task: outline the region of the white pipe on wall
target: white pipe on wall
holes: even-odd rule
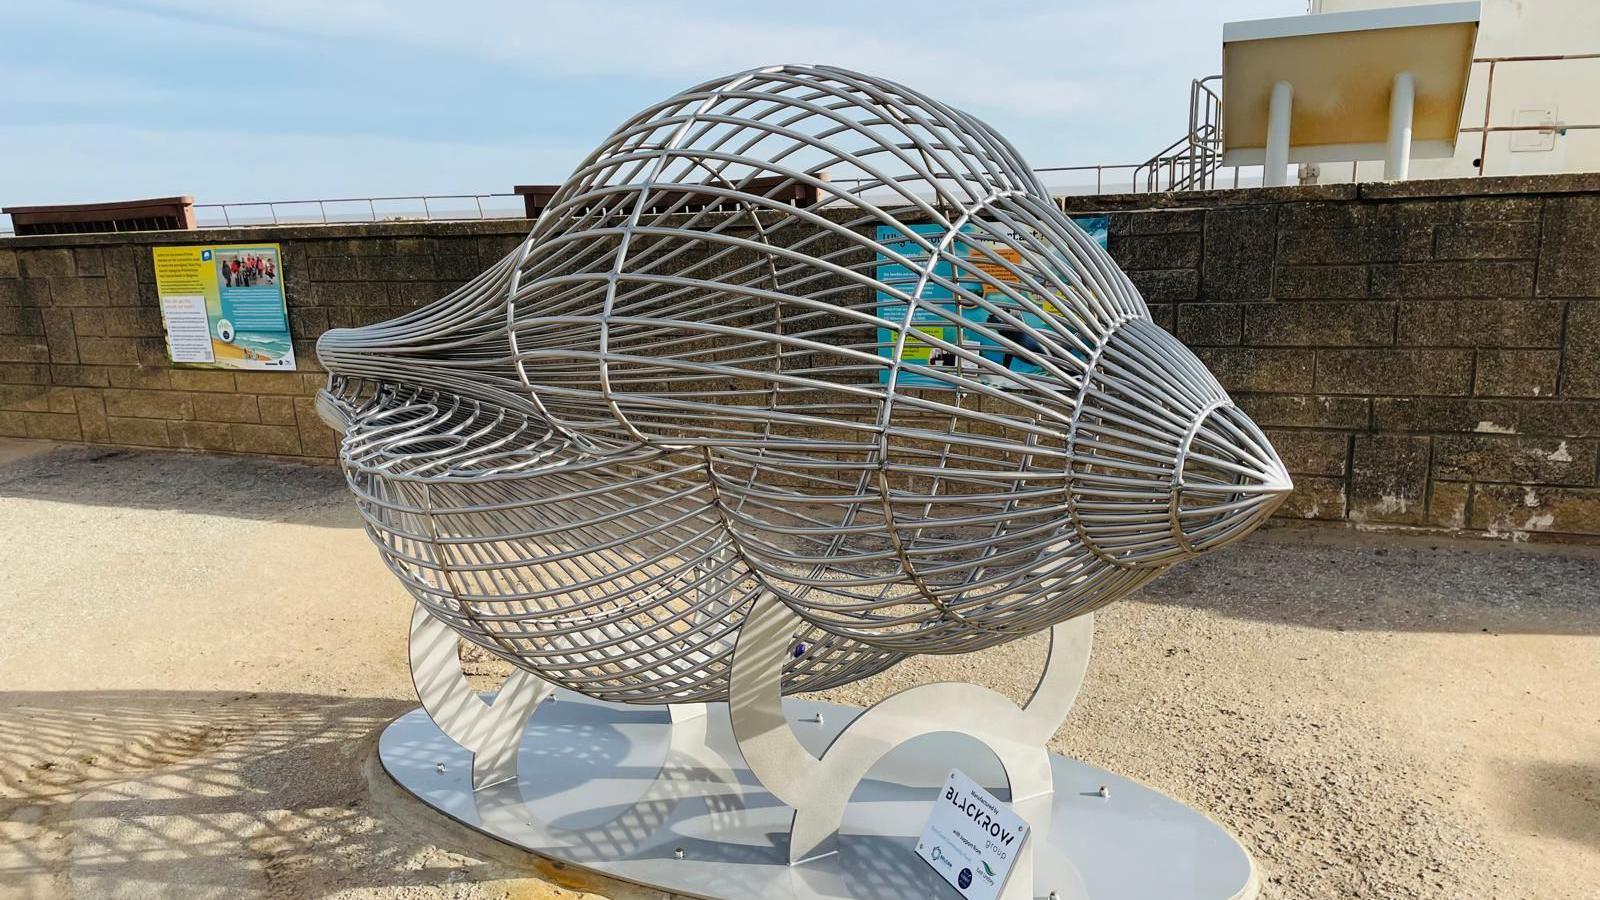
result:
[[[1384,176],[1385,180],[1403,180],[1407,178],[1411,153],[1415,88],[1412,73],[1400,72],[1395,78],[1391,96],[1388,137]]]
[[[1288,185],[1288,155],[1290,140],[1290,124],[1292,100],[1292,87],[1287,81],[1280,81],[1273,86],[1270,98],[1263,182],[1267,187]]]

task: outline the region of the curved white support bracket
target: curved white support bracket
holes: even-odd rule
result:
[[[729,713],[734,735],[747,765],[769,792],[794,810],[788,856],[793,865],[834,851],[846,804],[858,783],[879,759],[904,742],[925,734],[949,731],[969,734],[984,742],[1000,760],[1010,789],[1012,809],[1030,825],[1030,838],[1018,857],[1003,898],[1028,897],[1033,881],[1033,848],[1049,834],[1053,784],[1046,744],[1069,712],[1084,681],[1092,639],[1092,615],[1081,616],[1052,627],[1046,663],[1030,700],[1020,708],[1002,695],[975,684],[948,682],[922,685],[899,692],[862,712],[833,739],[820,758],[808,752],[793,733],[782,707],[781,678],[801,620],[773,595],[762,595],[751,608],[735,648],[730,685]],[[416,690],[427,713],[444,734],[474,754],[472,780],[475,792],[516,778],[517,751],[529,718],[554,689],[547,682],[521,669],[510,676],[491,703],[472,690],[460,665],[457,634],[418,605],[412,615],[409,658]],[[704,729],[705,703],[668,705],[674,726]]]
[[[550,845],[560,846],[586,862],[626,857],[660,840],[673,826],[679,807],[686,800],[694,800],[718,828],[743,814],[740,778],[727,759],[712,748],[707,731],[713,725],[705,714],[705,704],[677,704],[683,709],[674,709],[660,768],[644,793],[619,803],[613,795],[604,806],[616,814],[605,822],[586,821],[581,827],[569,828],[536,815],[526,800],[527,782],[540,783],[538,772],[531,779],[526,772],[516,781],[501,782],[473,793],[479,830],[503,834],[535,834]]]
[[[417,603],[410,624],[409,659],[414,686],[426,712],[443,733],[473,754],[472,782],[475,791],[516,778],[517,752],[526,723],[537,708],[552,692],[554,687],[531,673],[519,669],[508,677],[492,703],[486,702],[470,686],[459,662],[459,635]]]
[[[538,706],[553,694],[553,686],[529,671],[517,670],[505,680],[491,703],[485,701],[469,684],[459,661],[459,635],[417,603],[410,623],[409,660],[414,686],[426,712],[444,734],[473,754],[473,788],[477,791],[515,778],[517,753],[525,727]],[[667,707],[674,725],[705,717],[705,703],[682,703]]]
[[[783,713],[780,678],[800,621],[773,595],[763,595],[754,603],[736,644],[730,688],[730,719],[746,763],[772,794],[795,810],[789,853],[791,864],[832,852],[846,804],[857,783],[883,755],[906,741],[927,733],[952,731],[970,734],[986,743],[1001,761],[1011,790],[1013,808],[1030,826],[1029,844],[1018,858],[1005,897],[1030,897],[1032,882],[1032,847],[1047,836],[1053,788],[1046,743],[1069,712],[1085,677],[1092,637],[1092,616],[1086,615],[1053,626],[1047,663],[1030,701],[1021,709],[997,692],[964,682],[921,685],[894,695],[869,708],[838,734],[819,760],[800,744]]]

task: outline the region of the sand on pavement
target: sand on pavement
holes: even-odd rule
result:
[[[256,459],[7,442],[0,453],[0,897],[644,898],[662,895],[546,863],[455,826],[402,795],[374,763],[375,740],[384,723],[415,705],[404,660],[409,600],[368,543],[336,468]],[[1178,567],[1136,597],[1101,612],[1085,693],[1051,747],[1144,781],[1210,813],[1239,835],[1258,860],[1267,898],[1390,897],[1594,898],[1600,895],[1600,550],[1578,547],[1522,546],[1274,527],[1227,551]],[[917,659],[825,697],[862,704],[913,683],[950,677],[981,682],[1020,698],[1036,673],[1043,645],[1037,637],[974,655]]]

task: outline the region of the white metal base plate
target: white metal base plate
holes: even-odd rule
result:
[[[421,708],[389,724],[379,743],[384,768],[407,791],[460,823],[515,846],[622,880],[685,895],[718,898],[873,898],[877,900],[960,898],[958,893],[914,855],[915,844],[939,787],[952,767],[961,769],[1002,799],[1009,797],[998,761],[980,741],[956,733],[938,733],[908,741],[885,756],[855,790],[841,829],[839,852],[790,867],[785,860],[791,811],[763,789],[740,758],[723,704],[711,704],[706,716],[672,725],[664,708],[606,704],[561,689],[532,716],[519,749],[518,779],[471,791],[471,754],[445,736]],[[1084,763],[1053,756],[1054,814],[1047,841],[1036,849],[1034,896],[1102,900],[1150,899],[1249,900],[1259,891],[1252,861],[1235,839],[1211,819],[1145,786]],[[861,709],[811,701],[784,700],[785,712],[805,747],[817,754]]]

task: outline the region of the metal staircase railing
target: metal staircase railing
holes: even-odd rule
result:
[[[1192,81],[1191,90],[1188,133],[1164,148],[1135,170],[1134,181],[1136,188],[1142,182],[1144,191],[1172,191],[1209,189],[1216,186],[1216,174],[1222,166],[1221,98],[1219,94],[1221,75],[1214,75]]]

